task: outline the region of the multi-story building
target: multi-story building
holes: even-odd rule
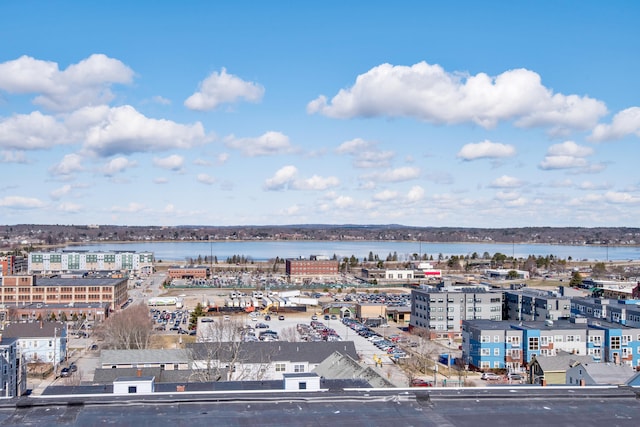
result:
[[[528,321],[569,319],[571,316],[571,298],[567,296],[558,296],[553,292],[529,289],[522,290],[511,290],[505,291],[505,311],[503,316],[505,320],[517,320]]]
[[[584,297],[580,298],[573,298],[571,301],[571,312],[573,316],[581,316],[596,320],[602,320],[632,327],[640,327],[640,305],[638,300],[633,300],[627,299],[623,300],[619,300],[604,298],[591,298]]]
[[[14,397],[22,395],[26,390],[27,386],[26,381],[26,375],[25,364],[20,363],[17,346],[17,339],[0,335],[0,396],[5,397]]]
[[[170,266],[167,271],[169,279],[207,279],[210,275],[210,271],[209,267],[199,266]]]
[[[339,262],[336,260],[328,260],[311,257],[310,259],[286,259],[285,263],[286,273],[291,280],[300,279],[310,279],[331,276],[337,276],[339,269]]]
[[[34,275],[20,275],[16,276],[6,276],[2,278],[2,286],[0,286],[0,303],[8,307],[16,307],[29,304],[65,304],[71,307],[76,303],[95,304],[109,303],[111,310],[115,310],[124,305],[128,298],[127,289],[127,278],[116,279],[108,278],[39,278]]]
[[[475,319],[502,320],[503,293],[483,290],[476,288],[470,288],[460,291],[442,291],[429,288],[411,290],[411,316],[409,330],[422,330],[426,332],[430,339],[445,337],[452,338],[461,334],[462,330],[462,321]]]
[[[10,323],[6,325],[3,332],[3,336],[17,339],[17,348],[19,356],[28,363],[35,362],[52,364],[54,368],[64,361],[67,355],[67,331],[66,324],[62,322],[30,322]]]
[[[154,256],[152,252],[144,252],[138,253],[130,251],[100,252],[85,252],[62,251],[58,252],[33,252],[29,254],[28,261],[28,270],[30,273],[47,274],[61,274],[79,271],[116,271],[120,272],[125,271],[136,274],[147,274],[153,271]]]
[[[28,267],[27,263],[27,259],[21,256],[7,255],[0,258],[0,276],[12,275],[26,272]]]
[[[482,369],[504,369],[517,370],[531,362],[535,358],[555,356],[560,351],[577,355],[588,355],[596,362],[606,362],[640,367],[640,329],[627,327],[607,322],[587,322],[587,318],[573,318],[569,320],[552,321],[514,322],[510,321],[494,322],[483,320],[473,320],[463,321],[463,360],[471,366]]]

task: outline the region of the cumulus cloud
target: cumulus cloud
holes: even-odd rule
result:
[[[557,169],[585,168],[589,166],[588,160],[584,158],[593,154],[593,150],[589,147],[581,146],[572,141],[566,141],[562,143],[553,145],[548,149],[545,157],[538,167],[545,170]]]
[[[52,199],[57,200],[66,195],[70,192],[72,187],[69,185],[65,185],[61,187],[53,190],[52,192],[51,190],[50,196]]]
[[[409,191],[407,195],[407,200],[410,202],[417,202],[423,199],[425,194],[425,190],[422,187],[418,186],[413,186]]]
[[[207,185],[211,185],[215,183],[216,182],[216,178],[204,173],[201,173],[197,175],[197,181],[203,184]]]
[[[289,153],[293,151],[288,137],[282,133],[274,131],[270,131],[258,137],[250,138],[237,138],[232,135],[225,138],[225,144],[230,148],[241,151],[244,156],[251,157],[273,155]]]
[[[412,167],[406,166],[370,174],[363,176],[364,179],[370,180],[378,182],[399,182],[406,181],[418,178],[420,175],[420,169],[416,167]]]
[[[15,115],[4,120],[0,121],[0,148],[24,150],[32,150],[47,149],[57,145],[65,144],[71,142],[68,131],[64,125],[51,116],[45,115],[38,111],[33,112],[25,115],[21,114]]]
[[[611,203],[620,204],[640,204],[640,197],[631,194],[626,192],[617,192],[611,191],[604,194],[605,200]]]
[[[620,139],[628,135],[634,135],[640,137],[640,107],[632,107],[619,112],[615,115],[610,125],[604,124],[598,124],[594,129],[589,139],[597,142]]]
[[[2,150],[0,153],[0,163],[27,163],[27,159],[25,153],[22,151],[18,151]]]
[[[515,188],[520,187],[524,185],[523,181],[517,178],[505,175],[504,175],[491,182],[490,186],[494,188]]]
[[[343,142],[335,151],[339,154],[346,154],[353,157],[352,163],[355,168],[381,168],[388,167],[395,154],[390,151],[379,151],[377,147],[377,143],[371,141],[367,141],[360,138],[355,139]]]
[[[136,152],[146,152],[163,151],[173,149],[187,149],[209,141],[211,137],[205,135],[204,129],[200,121],[190,125],[179,124],[169,120],[148,118],[130,106],[113,107],[102,106],[83,108],[73,113],[67,121],[68,126],[84,140],[83,150],[91,154],[108,157],[117,154],[128,154]]]
[[[396,191],[388,190],[384,190],[380,192],[373,195],[373,197],[372,197],[374,201],[384,202],[392,200],[396,198],[397,198],[398,194]]]
[[[153,158],[153,164],[158,167],[174,171],[178,171],[181,170],[184,164],[184,159],[182,156],[174,154],[164,158]]]
[[[129,168],[137,166],[137,161],[131,161],[124,157],[118,157],[113,159],[112,159],[103,167],[102,172],[107,176],[112,176],[125,170]]]
[[[20,196],[7,196],[0,199],[0,207],[4,207],[14,209],[35,209],[44,207],[45,203],[36,198],[32,198]]]
[[[83,106],[102,104],[110,101],[115,97],[110,89],[113,84],[127,84],[131,82],[134,74],[132,70],[120,61],[101,54],[94,54],[76,64],[69,65],[66,69],[61,71],[55,62],[39,60],[28,56],[23,56],[15,60],[0,63],[0,89],[10,93],[21,94],[35,94],[34,103],[52,111],[70,111]]]
[[[204,111],[214,109],[220,105],[226,103],[233,103],[242,98],[250,102],[259,102],[262,98],[264,94],[264,88],[256,83],[245,81],[234,75],[227,73],[224,67],[220,73],[214,72],[199,84],[199,90],[189,97],[184,103],[186,107],[192,110]]]
[[[270,178],[265,181],[264,188],[269,191],[278,191],[284,189],[314,191],[324,190],[335,187],[339,185],[339,179],[335,177],[322,177],[317,175],[304,179],[298,178],[298,170],[295,166],[289,165],[280,169]]]
[[[479,143],[472,143],[464,145],[458,153],[457,157],[467,161],[486,158],[493,159],[511,157],[516,154],[516,150],[514,146],[500,143],[496,143],[486,140]]]
[[[516,125],[522,127],[549,126],[556,132],[565,129],[590,129],[607,111],[603,102],[584,96],[558,94],[542,85],[540,76],[535,72],[524,69],[509,70],[495,77],[482,73],[473,76],[458,72],[448,73],[440,66],[421,62],[411,66],[396,66],[389,64],[382,64],[357,77],[355,84],[350,88],[340,90],[330,101],[323,95],[310,102],[306,107],[309,114],[317,113],[336,118],[373,117],[411,117],[437,124],[451,124],[472,122],[486,128],[494,128],[500,121],[515,120]]]
[[[80,155],[73,153],[64,156],[62,160],[57,164],[53,166],[49,169],[50,174],[58,176],[65,176],[70,175],[76,172],[80,172],[84,170],[82,163],[83,158]]]

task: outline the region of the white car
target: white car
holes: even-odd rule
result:
[[[486,372],[482,374],[481,379],[484,380],[498,380],[502,379],[502,376],[499,375],[491,372]]]

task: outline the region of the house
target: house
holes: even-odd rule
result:
[[[67,329],[66,324],[62,322],[38,321],[39,322],[17,323],[10,323],[6,325],[3,333],[3,337],[12,338],[17,338],[17,350],[20,357],[28,363],[34,362],[52,364],[55,369],[59,363],[63,362],[67,356]]]
[[[553,384],[567,384],[567,371],[576,365],[582,363],[589,363],[593,364],[593,360],[591,356],[583,355],[577,355],[561,351],[558,351],[555,356],[545,356],[533,357],[528,367],[528,382],[532,384],[550,385]]]
[[[141,349],[139,350],[102,350],[100,356],[99,367],[103,369],[117,369],[130,368],[134,369],[145,368],[158,368],[165,371],[180,370],[187,370],[190,366],[190,360],[188,352],[182,349]]]
[[[566,385],[573,385],[585,386],[594,385],[621,385],[627,383],[630,379],[636,375],[636,371],[630,367],[625,365],[619,365],[608,363],[579,363],[567,370],[566,377]]]
[[[396,386],[381,375],[375,370],[369,366],[363,365],[348,355],[335,352],[327,358],[312,371],[325,379],[360,379],[365,381],[370,384],[372,388],[391,388]]]
[[[5,337],[0,334],[0,397],[14,397],[22,395],[26,390],[27,386],[26,381],[26,371],[25,364],[20,362],[17,347],[17,339]]]
[[[226,370],[227,375],[221,377],[229,381],[238,380],[261,380],[282,379],[282,375],[288,373],[307,373],[312,371],[335,352],[348,355],[354,359],[359,360],[353,341],[329,342],[289,342],[274,341],[270,342],[242,342],[196,343],[186,345],[192,361],[192,369],[210,373],[209,377],[215,378],[219,372]]]

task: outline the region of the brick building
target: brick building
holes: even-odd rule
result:
[[[337,276],[339,269],[339,262],[336,260],[314,259],[313,257],[309,259],[287,259],[285,264],[287,276],[292,279],[296,278],[297,279],[312,278],[328,276]]]

